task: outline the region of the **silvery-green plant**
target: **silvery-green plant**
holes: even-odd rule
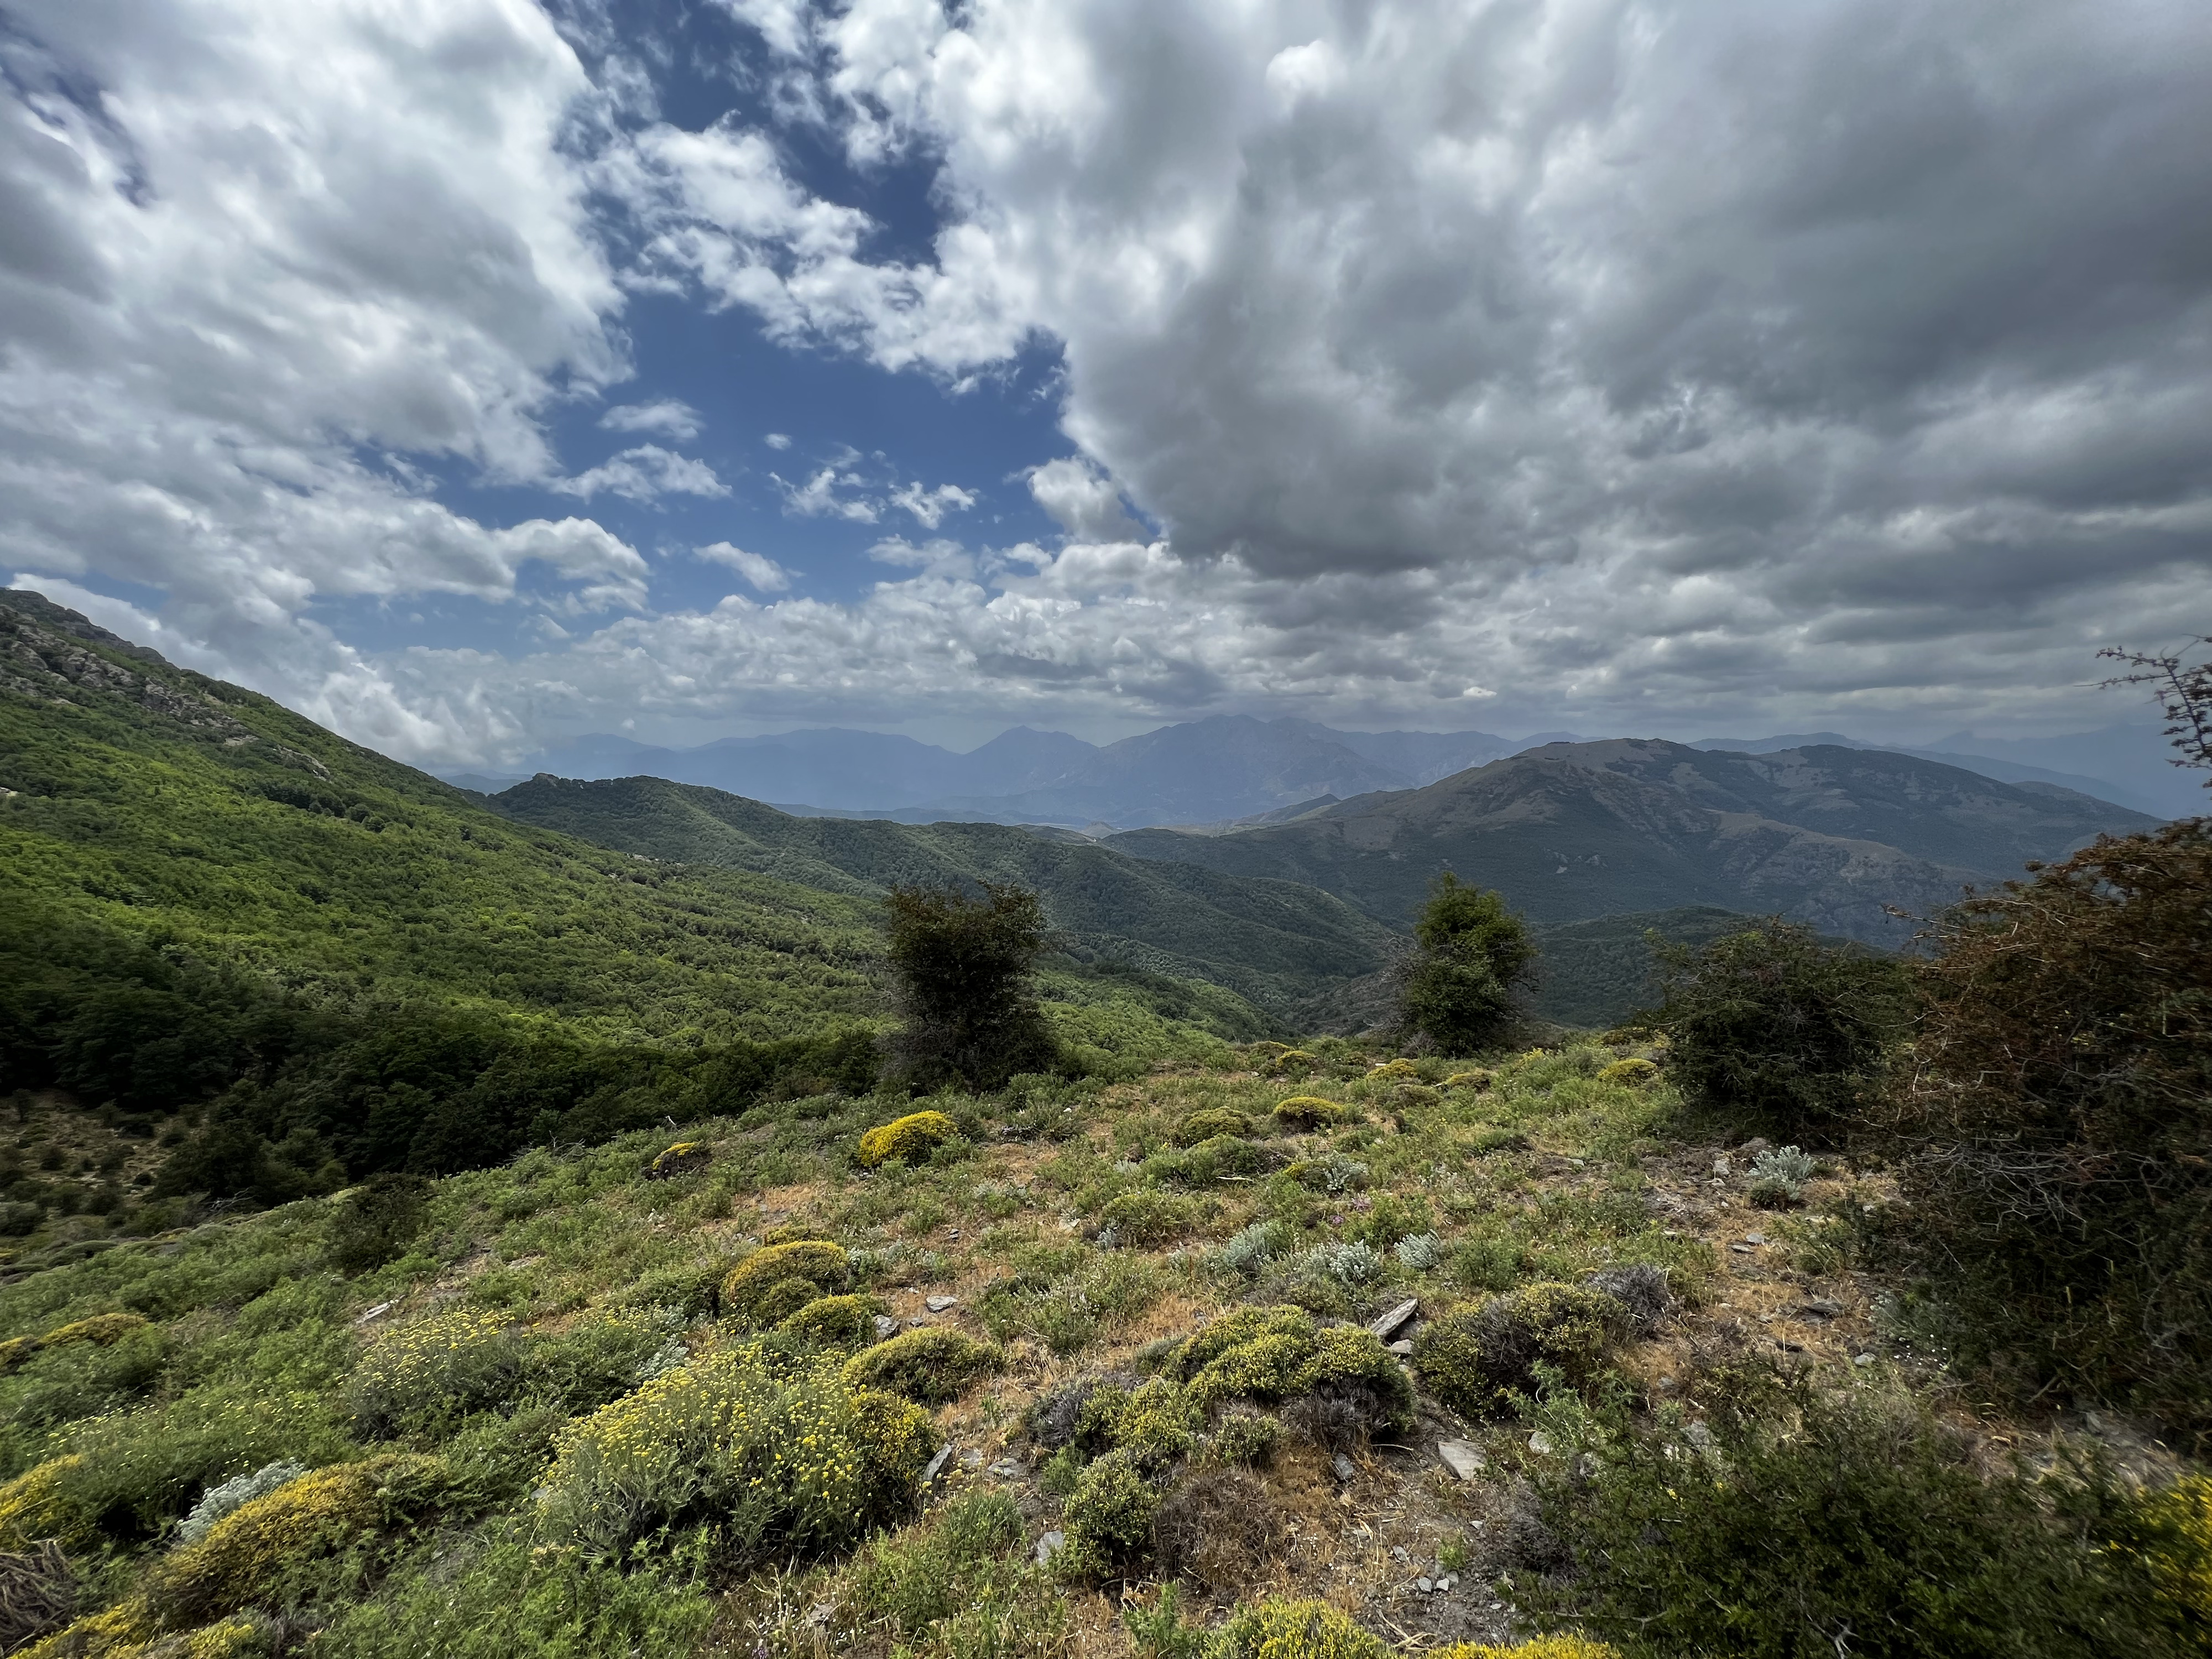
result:
[[[1324,1190],[1332,1194],[1340,1194],[1366,1182],[1370,1167],[1364,1163],[1332,1152],[1313,1161],[1310,1167],[1314,1176],[1319,1179]]]
[[[1220,1247],[1219,1258],[1223,1265],[1240,1273],[1255,1273],[1268,1262],[1282,1254],[1290,1242],[1289,1229],[1279,1220],[1264,1220],[1252,1224],[1234,1235]]]
[[[1815,1172],[1815,1160],[1794,1145],[1769,1149],[1758,1154],[1752,1166],[1749,1194],[1754,1202],[1766,1207],[1779,1207],[1801,1200],[1805,1184]]]
[[[1440,1236],[1432,1231],[1407,1237],[1395,1245],[1394,1253],[1404,1266],[1415,1272],[1426,1272],[1436,1267],[1443,1261],[1445,1252],[1445,1243]]]
[[[280,1460],[206,1490],[177,1528],[176,1541],[182,1546],[198,1542],[219,1521],[250,1502],[307,1473],[305,1466],[291,1460]]]
[[[1365,1285],[1382,1275],[1385,1259],[1370,1246],[1358,1241],[1320,1244],[1311,1253],[1311,1260],[1322,1272],[1348,1288]]]

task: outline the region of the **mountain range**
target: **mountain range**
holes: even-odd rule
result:
[[[1103,844],[1137,857],[1194,862],[1231,873],[1303,882],[1332,893],[1391,927],[1407,927],[1440,871],[1498,890],[1530,921],[1549,925],[1691,905],[1787,915],[1845,937],[1895,945],[1913,930],[1892,908],[1924,915],[1956,898],[1966,884],[1991,884],[2016,875],[2027,860],[2058,858],[2102,832],[2128,833],[2154,825],[2151,817],[2042,781],[2008,784],[1955,766],[1895,753],[1820,744],[1765,754],[1703,749],[1655,739],[1550,744],[1409,791],[1384,792],[1318,806],[1288,821],[1210,835],[1153,828],[1112,835]]]
[[[893,734],[830,727],[725,739],[692,748],[655,747],[607,733],[567,740],[532,757],[524,774],[447,774],[448,781],[493,794],[535,773],[587,780],[647,775],[714,787],[800,814],[882,817],[915,824],[951,820],[1056,825],[1094,833],[1152,827],[1231,829],[1372,793],[1419,788],[1465,769],[1562,741],[1583,741],[1571,733],[1542,732],[1516,739],[1486,732],[1352,732],[1295,719],[1217,716],[1157,729],[1101,747],[1062,732],[1015,726],[966,754]],[[1888,750],[2008,782],[2051,784],[2144,813],[2171,817],[2203,810],[2202,791],[2166,763],[2171,750],[2154,729],[2123,726],[2069,738],[1995,741],[1959,732],[1934,748],[1895,748],[1831,732],[1697,740],[1689,748],[1763,754],[1817,746]],[[1970,752],[1978,743],[2003,754]]]

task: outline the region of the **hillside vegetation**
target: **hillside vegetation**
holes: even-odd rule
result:
[[[1816,1654],[1849,1629],[1854,1653],[2050,1656],[2199,1652],[2208,1546],[2202,1490],[2155,1449],[1922,1401],[1944,1378],[1854,1259],[1894,1194],[1879,1171],[1808,1160],[1790,1211],[1755,1209],[1753,1151],[1679,1137],[1662,1046],[1577,1044],[1462,1073],[1327,1042],[1310,1052],[1265,1047],[1137,1079],[933,1098],[948,1125],[885,1160],[865,1139],[913,1103],[824,1096],[518,1162],[441,1179],[416,1195],[316,1198],[41,1273],[0,1288],[0,1548],[56,1540],[62,1556],[18,1555],[15,1585],[57,1591],[36,1656],[140,1654],[956,1656],[1372,1659],[1402,1650],[1480,1659],[1540,1626],[1573,1632],[1528,1656]]]
[[[532,1139],[596,1139],[624,1126],[742,1105],[768,1091],[868,1085],[882,1015],[877,908],[866,898],[713,865],[672,867],[497,817],[461,792],[343,740],[256,695],[179,670],[29,594],[0,596],[0,1091],[57,1086],[102,1115],[52,1113],[54,1170],[9,1166],[3,1225],[21,1234],[69,1220],[76,1230],[113,1224],[156,1187],[277,1200],[380,1169],[453,1170],[506,1155]],[[1267,1030],[1267,1020],[1231,993],[1134,969],[1103,974],[1070,965],[1047,977],[1048,1012],[1079,1066],[1179,1051]],[[198,1123],[167,1183],[139,1146],[182,1137]]]
[[[644,776],[587,783],[541,776],[491,798],[492,809],[512,819],[662,860],[740,869],[816,888],[875,899],[896,884],[1013,881],[1040,893],[1050,920],[1077,954],[1221,985],[1280,1015],[1340,981],[1376,971],[1389,959],[1397,941],[1389,930],[1332,896],[1296,884],[1226,875],[1192,864],[1143,861],[1079,841],[1048,839],[1017,828],[986,823],[915,824],[796,817],[719,790]]]

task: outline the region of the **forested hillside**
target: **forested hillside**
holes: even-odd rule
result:
[[[1395,927],[1408,921],[1439,871],[1497,890],[1534,922],[1552,924],[1692,905],[1792,915],[1826,932],[1894,946],[1913,931],[1890,907],[1927,915],[1956,900],[1965,884],[2005,880],[2032,859],[2059,859],[2100,833],[2139,832],[2155,820],[2105,802],[2044,786],[2018,787],[1908,756],[1829,747],[1762,755],[1708,752],[1655,739],[1550,744],[1417,789],[1351,799],[1286,823],[1206,836],[1149,829],[1109,836],[1106,845],[1139,857],[1199,862],[1225,872],[1311,883]]]
[[[1078,953],[1222,985],[1279,1013],[1386,965],[1397,942],[1390,931],[1331,896],[1297,884],[1228,875],[1193,864],[1139,860],[1079,840],[1049,838],[1018,828],[987,823],[900,824],[888,822],[799,817],[719,790],[644,776],[585,783],[544,775],[491,798],[493,809],[514,820],[664,860],[735,868],[857,896],[877,897],[894,884],[970,880],[1020,883],[1042,895],[1050,918]]]

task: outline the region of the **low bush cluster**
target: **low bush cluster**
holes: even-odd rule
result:
[[[702,1531],[722,1558],[751,1562],[767,1554],[803,1555],[848,1546],[909,1509],[918,1475],[935,1444],[934,1428],[926,1413],[901,1398],[854,1386],[831,1367],[811,1364],[790,1374],[750,1343],[680,1366],[565,1430],[545,1480],[541,1514],[549,1535],[604,1553],[686,1532]]]
[[[1556,1282],[1538,1282],[1425,1323],[1415,1340],[1414,1363],[1424,1384],[1438,1400],[1470,1416],[1494,1415],[1536,1389],[1539,1364],[1554,1368],[1571,1383],[1587,1382],[1596,1374],[1616,1339],[1626,1334],[1634,1322],[1626,1306],[1603,1291]]]
[[[866,1348],[843,1363],[843,1376],[855,1389],[878,1389],[927,1405],[942,1404],[959,1395],[975,1379],[1000,1369],[1005,1360],[998,1350],[948,1327],[926,1327],[910,1330]]]
[[[807,1238],[766,1244],[741,1261],[724,1279],[720,1292],[723,1309],[729,1316],[758,1325],[774,1324],[828,1293],[841,1289],[850,1274],[850,1258],[842,1247],[821,1239]]]
[[[1273,1109],[1273,1116],[1279,1124],[1297,1131],[1308,1131],[1334,1125],[1343,1121],[1346,1113],[1340,1104],[1316,1096],[1293,1096],[1282,1100]]]
[[[1534,1471],[1537,1509],[1529,1526],[1568,1575],[1516,1574],[1516,1602],[1535,1615],[1613,1637],[1637,1659],[1692,1652],[1729,1659],[1849,1652],[1885,1659],[1937,1653],[1967,1659],[2061,1659],[2085,1654],[2175,1655],[2201,1652],[2212,1532],[2176,1524],[2173,1492],[2142,1496],[2094,1458],[2075,1456],[2044,1475],[2023,1465],[1992,1476],[1978,1466],[1972,1447],[1919,1407],[1871,1394],[1821,1393],[1803,1386],[1760,1408],[1717,1411],[1696,1435],[1678,1413],[1640,1431],[1618,1406],[1603,1407],[1598,1460],[1550,1459]]]
[[[910,1114],[865,1132],[859,1142],[855,1158],[863,1168],[873,1169],[895,1159],[909,1164],[925,1163],[933,1150],[958,1133],[954,1120],[941,1111],[928,1109]]]

